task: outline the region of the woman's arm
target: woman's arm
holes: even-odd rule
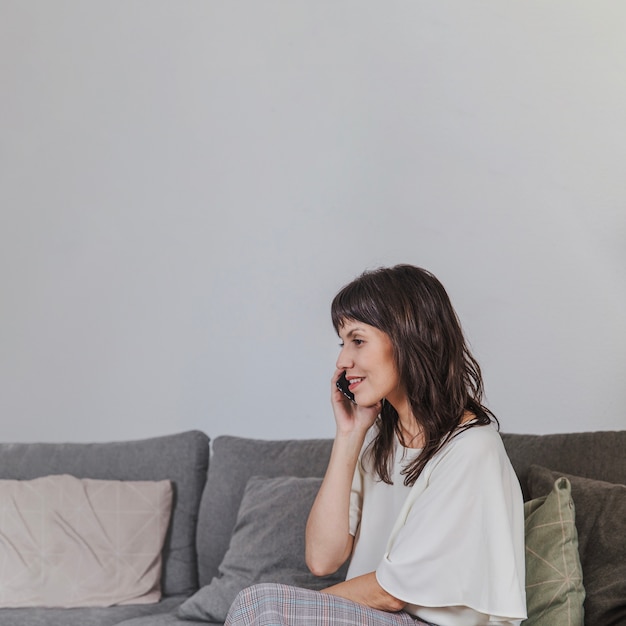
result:
[[[383,589],[377,581],[375,573],[371,573],[360,576],[330,587],[321,592],[337,596],[342,597],[375,609],[391,612],[396,612],[402,610],[406,604]]]
[[[354,539],[349,530],[350,491],[359,453],[365,436],[338,435],[334,442],[328,467],[322,484],[310,512],[306,528],[306,545],[305,552],[306,562],[313,575],[324,576],[333,573],[347,560],[351,553]]]
[[[349,531],[350,494],[356,465],[367,432],[374,422],[380,410],[380,406],[368,407],[357,406],[346,399],[336,386],[336,382],[343,370],[337,369],[331,383],[331,399],[337,427],[337,431],[327,471],[309,516],[306,529],[306,563],[314,575],[323,576],[335,572],[351,555],[354,538]]]

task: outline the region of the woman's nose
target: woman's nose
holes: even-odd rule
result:
[[[342,369],[346,370],[350,369],[353,365],[353,361],[347,353],[345,349],[346,348],[342,348],[339,354],[337,359],[336,364],[337,369]]]

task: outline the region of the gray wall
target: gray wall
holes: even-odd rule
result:
[[[626,428],[626,176],[626,4],[623,0],[423,1],[168,1],[0,0],[0,439],[5,440],[104,440],[150,436],[191,428],[222,434],[275,438],[333,436],[328,394],[338,344],[328,316],[333,293],[364,269],[405,261],[431,269],[446,284],[484,371],[489,402],[508,432],[547,432]]]

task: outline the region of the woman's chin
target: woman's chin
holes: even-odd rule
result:
[[[382,401],[378,399],[374,399],[365,397],[360,399],[355,396],[355,400],[357,405],[365,408],[382,408]]]

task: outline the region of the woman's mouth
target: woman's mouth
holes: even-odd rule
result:
[[[348,387],[351,392],[365,379],[362,377],[356,377],[354,378],[347,378],[349,385]]]

